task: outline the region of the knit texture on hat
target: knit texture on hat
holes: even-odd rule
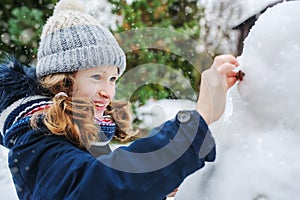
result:
[[[87,13],[84,5],[79,0],[61,0],[55,7],[53,16],[49,18],[44,26],[38,51],[38,58],[36,74],[38,78],[50,74],[62,72],[71,72],[101,66],[115,66],[119,68],[119,72],[121,75],[124,71],[126,66],[126,59],[123,51],[109,30],[100,25],[97,20]]]

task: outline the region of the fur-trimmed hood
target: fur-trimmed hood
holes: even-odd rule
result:
[[[3,144],[3,135],[5,134],[4,125],[7,118],[11,113],[11,112],[22,104],[30,100],[41,98],[46,98],[40,96],[43,92],[41,87],[36,77],[35,71],[35,67],[23,65],[14,58],[10,56],[6,55],[4,59],[1,60],[0,67],[0,133],[1,131],[0,138],[0,144]]]

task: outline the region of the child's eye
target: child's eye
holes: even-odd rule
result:
[[[97,80],[101,80],[102,79],[101,75],[97,75],[99,74],[91,76],[93,79]]]
[[[115,82],[117,79],[117,77],[111,77],[110,80],[111,82]]]

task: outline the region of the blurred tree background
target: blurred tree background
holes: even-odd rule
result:
[[[21,1],[1,0],[0,7],[0,34],[1,38],[0,43],[1,54],[4,52],[14,55],[23,63],[36,63],[36,57],[37,49],[39,41],[39,37],[41,33],[41,29],[47,18],[47,17],[51,15],[56,0],[25,1]]]
[[[204,8],[200,6],[197,0],[187,0],[189,1],[173,0],[164,1],[158,0],[146,0],[134,1],[129,4],[124,0],[109,0],[114,6],[113,13],[123,17],[123,21],[117,25],[115,32],[120,33],[127,32],[124,39],[118,38],[122,46],[127,50],[128,70],[137,67],[140,67],[130,74],[131,80],[138,80],[145,77],[145,84],[135,90],[130,99],[131,102],[138,102],[143,105],[149,98],[159,99],[170,98],[183,98],[196,100],[195,91],[197,94],[201,71],[210,64],[211,58],[207,57],[207,52],[197,52],[197,43],[200,32],[200,27],[199,20],[203,18]],[[195,92],[191,93],[187,88],[183,88],[182,83],[178,82],[179,76],[185,76],[190,82],[191,86]],[[123,83],[122,88],[128,88],[120,90],[117,94],[120,98],[126,96],[126,92],[130,91],[130,88],[134,88],[132,84],[136,84],[134,81],[125,85]],[[160,79],[168,79],[169,83],[167,87],[157,81],[150,82],[151,77],[160,77]],[[171,68],[180,73],[172,73],[171,70],[165,70],[161,65],[169,66]],[[153,63],[152,67],[146,69],[140,66],[147,63]],[[148,27],[159,27],[159,29],[144,29]],[[149,79],[149,84],[146,80]]]
[[[185,98],[195,100],[200,80],[201,71],[210,66],[212,59],[210,55],[213,56],[223,52],[213,51],[216,49],[210,49],[209,55],[206,50],[208,44],[200,43],[200,39],[209,32],[207,24],[203,29],[200,22],[205,18],[205,10],[198,0],[141,0],[137,1],[115,0],[89,0],[83,1],[92,7],[92,14],[100,19],[104,7],[110,4],[111,15],[118,16],[112,26],[109,27],[116,36],[122,47],[126,49],[127,65],[127,71],[135,69],[135,73],[130,77],[136,80],[146,77],[159,77],[170,82],[167,87],[159,82],[153,82],[145,80],[145,84],[139,86],[132,91],[135,86],[130,84],[122,85],[122,89],[117,92],[117,98],[124,98],[124,96],[132,102],[137,102],[138,106],[143,104],[150,98],[156,99],[171,98]],[[15,55],[17,59],[26,64],[35,64],[38,45],[42,27],[48,17],[52,14],[54,6],[57,0],[20,1],[2,0],[0,4],[0,32],[1,38],[0,43],[1,53],[5,52]],[[151,36],[148,40],[143,37],[143,31],[137,36],[137,30],[143,30],[148,27],[154,27],[162,29],[153,29]],[[182,87],[181,76],[189,80],[194,93]],[[161,70],[161,65],[167,66],[179,73],[167,73]],[[153,63],[152,67],[148,68],[138,67],[148,63]],[[90,3],[98,1],[99,9]],[[157,31],[165,29],[165,32]],[[126,38],[122,38],[125,34]]]

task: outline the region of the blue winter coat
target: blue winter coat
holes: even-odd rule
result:
[[[79,199],[140,200],[161,200],[174,189],[190,174],[203,167],[205,161],[213,161],[215,157],[215,144],[206,124],[199,114],[195,111],[191,111],[191,121],[182,124],[176,119],[167,122],[152,131],[149,137],[135,141],[128,147],[120,148],[107,155],[103,155],[97,158],[93,157],[88,151],[77,148],[62,136],[52,135],[42,124],[37,131],[30,127],[30,117],[23,117],[29,110],[49,103],[49,98],[34,96],[42,93],[37,82],[34,69],[23,66],[14,59],[9,59],[0,65],[0,144],[10,149],[9,156],[9,165],[18,195],[20,199],[36,199],[40,200],[47,199],[51,200],[68,199],[75,200]]]
[[[205,161],[213,161],[215,157],[214,142],[206,124],[196,111],[191,111],[192,117],[188,123],[181,123],[176,119],[167,122],[152,131],[152,136],[135,141],[128,147],[122,147],[109,154],[95,158],[88,151],[77,148],[62,136],[53,135],[45,127],[35,131],[29,127],[29,118],[23,118],[10,127],[8,133],[13,132],[18,135],[18,139],[7,141],[4,136],[6,143],[13,142],[9,155],[9,164],[18,195],[20,199],[97,199],[148,200],[161,200],[175,188],[190,174],[203,167]],[[11,134],[7,135],[12,138]]]

